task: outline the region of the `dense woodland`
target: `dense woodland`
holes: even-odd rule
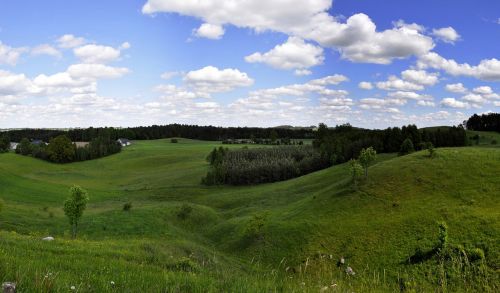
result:
[[[30,129],[12,130],[7,132],[10,140],[18,142],[23,138],[37,139],[47,141],[51,138],[61,135],[66,135],[73,141],[90,141],[96,137],[105,136],[115,140],[119,138],[126,138],[132,140],[141,140],[158,139],[176,137],[204,140],[220,140],[244,138],[249,139],[254,137],[266,139],[270,138],[274,132],[278,138],[302,139],[314,137],[314,132],[312,127],[306,128],[293,128],[289,127],[267,128],[233,127],[226,128],[220,127],[172,124],[161,126],[156,125],[145,127],[121,128],[111,128],[113,127],[101,128],[71,129],[67,131],[61,130],[37,129]]]
[[[467,120],[463,122],[468,130],[483,131],[493,131],[500,132],[500,113],[489,113],[487,114],[483,114],[480,116],[475,114]]]
[[[346,162],[359,156],[362,149],[372,147],[376,153],[398,153],[402,155],[410,153],[415,150],[427,149],[431,146],[442,147],[465,146],[467,142],[466,131],[462,126],[445,128],[426,129],[420,130],[414,125],[390,128],[383,130],[372,130],[356,128],[348,124],[330,128],[323,124],[319,124],[312,146],[280,146],[272,148],[262,148],[230,150],[224,148],[214,149],[207,158],[210,164],[210,169],[203,181],[206,185],[224,184],[239,185],[264,183],[285,180],[303,175],[337,164]],[[280,141],[273,136],[270,140],[276,144]]]
[[[245,185],[281,181],[293,178],[313,172],[331,166],[331,161],[326,157],[322,156],[320,152],[311,146],[282,146],[270,148],[255,148],[251,149],[245,148],[234,150],[230,150],[222,147],[214,149],[206,159],[210,164],[211,168],[202,182],[208,185],[224,184],[237,185]]]
[[[91,140],[89,144],[83,147],[78,147],[72,142],[70,138],[64,135],[60,135],[50,139],[48,144],[43,143],[35,144],[26,138],[21,139],[21,140],[15,151],[19,154],[27,156],[31,156],[40,159],[56,163],[67,163],[95,159],[117,153],[121,151],[121,145],[108,137],[98,137]]]

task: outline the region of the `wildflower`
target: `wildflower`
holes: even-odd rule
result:
[[[116,282],[112,281],[109,283],[113,286],[116,284],[114,283]]]
[[[354,276],[355,274],[355,273],[351,267],[347,267],[345,271],[348,275]]]
[[[326,286],[322,288],[321,287],[320,292],[328,291],[326,290],[330,289]]]
[[[333,288],[337,286],[336,282],[335,284],[334,282],[333,285],[332,283],[330,287],[332,287]]]
[[[72,291],[76,290],[76,287],[75,286],[71,286],[70,288]]]
[[[302,282],[301,285],[304,286],[305,286],[305,282]]]
[[[341,264],[345,264],[345,259],[342,257],[340,260],[340,262]]]

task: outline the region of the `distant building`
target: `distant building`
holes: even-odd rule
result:
[[[11,142],[10,145],[10,149],[12,150],[16,150],[17,147],[19,143],[13,142]]]
[[[121,138],[116,141],[121,144],[122,147],[130,146],[132,144],[130,140],[129,142],[129,140],[124,138]]]
[[[76,144],[76,147],[80,148],[78,147],[85,147],[89,145],[89,142],[74,142],[75,146]]]

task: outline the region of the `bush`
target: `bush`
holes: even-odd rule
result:
[[[177,217],[182,220],[184,220],[188,218],[188,217],[191,213],[193,209],[190,205],[186,204],[183,204],[180,208],[180,209],[177,214]]]
[[[493,139],[491,142],[492,145],[496,145],[498,143],[497,140]]]
[[[132,203],[130,202],[128,202],[124,204],[123,207],[123,211],[130,211],[132,208]]]
[[[173,138],[169,141],[172,143],[178,143],[178,139],[174,138]]]
[[[407,138],[408,139],[405,139],[401,145],[399,153],[400,155],[404,155],[409,154],[415,151],[413,143],[411,139]]]

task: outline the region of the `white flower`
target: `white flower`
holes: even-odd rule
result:
[[[76,290],[76,287],[75,286],[71,286],[70,289],[72,290]]]
[[[113,286],[116,284],[114,283],[116,282],[112,281],[109,283]]]

